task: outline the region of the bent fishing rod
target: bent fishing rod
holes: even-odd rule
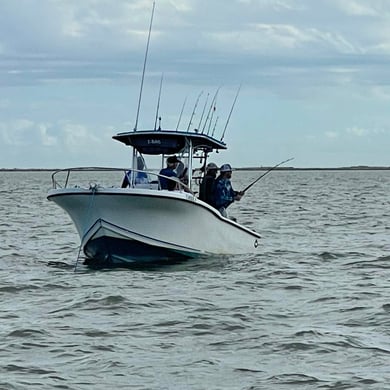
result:
[[[249,189],[261,179],[268,174],[273,170],[281,165],[286,163],[294,159],[295,158],[291,158],[277,164],[268,170],[263,174],[247,186],[244,190],[243,190],[239,192],[244,193]]]

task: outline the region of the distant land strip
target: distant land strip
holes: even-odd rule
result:
[[[351,166],[349,167],[329,167],[325,168],[317,167],[279,167],[275,168],[271,167],[251,167],[235,168],[235,170],[256,171],[266,171],[271,169],[275,170],[284,171],[333,171],[356,170],[390,170],[390,166]]]
[[[327,168],[311,167],[302,167],[304,168],[296,167],[276,167],[278,168],[264,166],[258,167],[240,167],[234,168],[234,170],[241,171],[267,171],[271,169],[278,171],[329,171],[364,170],[390,170],[390,166],[372,166],[358,165],[360,166],[340,167]],[[59,170],[54,168],[0,168],[0,172],[31,172],[38,171],[49,172],[53,172]],[[127,169],[125,168],[117,168],[120,169]]]

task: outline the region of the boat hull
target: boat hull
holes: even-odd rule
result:
[[[48,195],[48,199],[55,202],[67,212],[73,221],[80,237],[82,247],[88,263],[94,262],[112,265],[131,263],[159,262],[198,257],[208,255],[219,255],[249,253],[256,249],[260,238],[258,234],[220,215],[218,211],[185,191],[159,191],[144,189],[93,188],[88,190],[78,188],[72,189],[52,189]]]

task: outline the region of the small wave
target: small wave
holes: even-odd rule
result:
[[[302,330],[304,331],[299,331],[294,334],[295,337],[315,336],[318,337],[318,336],[322,336],[323,334],[317,331],[311,330]]]
[[[39,288],[41,287],[30,284],[26,284],[28,285],[18,285],[6,286],[0,287],[0,293],[17,293],[21,291],[28,290],[30,291],[33,290],[41,289]]]
[[[248,373],[264,373],[264,371],[258,369],[246,368],[235,368],[234,371]]]
[[[19,316],[15,314],[9,313],[4,313],[0,312],[0,319],[6,320],[17,319],[19,318]]]
[[[344,257],[348,256],[346,255],[348,254],[338,253],[329,252],[326,251],[321,253],[318,256],[323,260],[332,260]]]
[[[2,368],[6,371],[13,372],[25,372],[25,373],[42,375],[49,374],[53,374],[56,372],[52,370],[46,370],[41,368],[35,367],[27,367],[11,364],[5,366]]]
[[[386,256],[381,256],[377,258],[377,260],[382,261],[389,261],[390,259],[390,255]]]
[[[335,301],[339,299],[336,297],[331,297],[327,296],[325,297],[321,297],[311,301],[309,302],[314,303],[320,303],[324,302]]]
[[[355,377],[357,378],[353,378],[359,383],[366,385],[372,385],[377,383],[381,383],[373,379],[367,378]]]
[[[65,263],[66,262],[54,261],[49,261],[47,264],[47,266],[56,268],[67,269],[71,269],[75,267],[73,264]]]
[[[16,387],[12,384],[10,382],[6,382],[0,381],[0,389],[15,390],[21,389],[19,388],[21,387]]]
[[[104,331],[98,330],[88,330],[84,332],[84,335],[88,337],[111,337],[112,335],[112,333]]]
[[[303,374],[280,374],[282,375],[273,376],[267,379],[269,380],[278,382],[280,384],[306,384],[322,382],[322,381],[317,378],[316,377]]]
[[[14,337],[27,338],[38,335],[46,335],[46,332],[44,331],[33,329],[20,329],[12,331],[8,335],[8,337]]]
[[[316,349],[319,347],[317,345],[299,342],[292,342],[290,343],[286,343],[282,344],[280,349],[284,350],[293,351],[306,351]]]
[[[380,257],[374,260],[367,261],[367,260],[352,262],[347,263],[346,265],[358,268],[373,268],[386,269],[390,269],[390,261],[389,263],[390,257],[385,256],[387,257]]]
[[[361,350],[365,350],[378,352],[386,355],[390,354],[390,350],[380,347],[373,345],[367,345],[364,343],[350,336],[349,336],[342,340],[341,340],[333,342],[325,342],[324,345],[327,345],[331,347],[354,348],[360,349]]]
[[[340,312],[351,312],[355,311],[364,310],[370,309],[369,307],[365,306],[354,306],[356,307],[351,307],[343,309],[339,309]]]
[[[321,389],[328,390],[347,390],[356,389],[356,388],[351,381],[338,381],[334,382],[327,382],[327,384],[321,385]]]
[[[127,302],[126,298],[120,295],[108,295],[110,296],[99,298],[89,298],[76,304],[77,307],[83,307],[87,310],[93,310],[98,309],[109,308],[124,307]]]
[[[190,363],[192,364],[209,365],[216,365],[217,363],[210,360],[205,359],[201,359],[203,360],[200,360],[192,362]]]
[[[117,347],[116,346],[111,346],[97,345],[92,347],[92,349],[96,351],[110,352],[115,353],[117,351]]]
[[[171,320],[169,321],[165,321],[154,324],[154,326],[161,327],[172,327],[170,326],[176,327],[174,326],[179,325],[183,322]],[[206,328],[206,324],[203,328],[202,326],[201,329],[202,329]],[[195,327],[196,327],[196,325],[192,326]]]
[[[283,288],[286,290],[301,290],[305,287],[303,287],[299,285],[290,285]]]
[[[50,311],[49,314],[55,314],[63,312],[68,312],[70,316],[73,316],[73,311],[77,309],[89,311],[100,310],[127,309],[132,306],[134,307],[135,305],[128,302],[128,301],[125,297],[118,295],[109,296],[100,298],[87,298],[76,302],[69,305],[60,307]]]

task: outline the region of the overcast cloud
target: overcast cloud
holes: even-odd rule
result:
[[[357,165],[390,165],[387,151],[390,146],[390,66],[390,0],[156,0],[156,5],[140,119],[138,128],[153,128],[160,77],[164,74],[161,108],[162,128],[175,128],[183,102],[187,98],[181,126],[186,128],[197,97],[203,91],[199,106],[220,87],[217,105],[218,125],[215,132],[221,135],[238,86],[243,85],[225,137],[229,150],[218,155],[217,163],[229,162],[236,166],[272,165],[289,157],[295,157],[294,165],[300,167],[331,167]],[[117,132],[131,130],[134,126],[143,61],[153,0],[0,0],[0,168],[26,167],[59,168],[77,165],[105,165],[122,167],[128,164],[130,150],[110,138]],[[198,123],[201,111],[199,107],[193,122]]]

